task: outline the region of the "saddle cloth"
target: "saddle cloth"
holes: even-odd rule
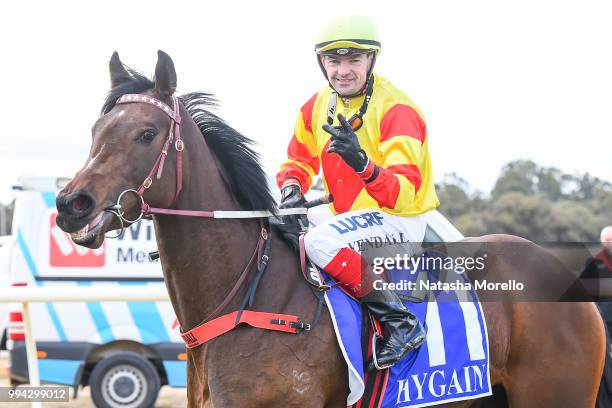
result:
[[[375,405],[369,402],[362,406],[386,408],[421,407],[483,397],[491,394],[489,363],[489,351],[486,324],[481,306],[475,293],[471,291],[454,292],[450,291],[430,291],[422,303],[404,302],[423,324],[427,333],[427,339],[421,346],[384,373],[384,386],[378,388],[382,394],[374,397]],[[364,321],[362,306],[339,288],[335,286],[324,294],[333,322],[339,344],[348,367],[350,391],[346,406],[362,407],[361,400],[367,385],[364,379],[364,345],[371,344],[371,338],[362,341]],[[402,274],[389,273],[390,281],[397,281]],[[465,275],[459,275],[466,281]]]

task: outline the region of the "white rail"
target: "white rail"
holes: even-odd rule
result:
[[[19,302],[68,302],[111,301],[167,301],[169,298],[165,287],[162,283],[158,285],[122,286],[55,286],[33,287],[29,286],[17,287],[8,287],[0,288],[0,302],[8,303]]]
[[[22,303],[23,319],[29,379],[30,385],[39,387],[40,383],[36,344],[33,336],[31,320],[29,309],[29,303],[36,302],[82,302],[115,301],[168,301],[169,297],[164,285],[134,286],[89,286],[85,287],[79,286],[16,287],[0,288],[0,303]],[[41,402],[32,402],[32,407],[37,408],[43,407]]]

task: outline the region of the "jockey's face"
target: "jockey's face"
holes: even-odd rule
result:
[[[328,79],[332,86],[340,96],[349,96],[357,94],[363,87],[367,79],[367,73],[373,57],[372,53],[361,54],[346,56],[330,56],[326,55],[320,56],[323,66],[327,74]]]

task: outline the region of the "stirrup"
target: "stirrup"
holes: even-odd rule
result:
[[[415,350],[422,345],[426,337],[426,333],[416,337],[411,342],[407,343],[408,349],[403,356],[396,361],[390,364],[384,365],[380,365],[377,360],[376,355],[376,341],[379,339],[385,340],[384,336],[383,336],[375,332],[372,339],[372,363],[377,370],[383,370],[387,369],[391,367],[403,359],[411,352]]]
[[[396,363],[385,365],[379,365],[376,355],[376,343],[378,339],[380,339],[384,340],[383,336],[375,332],[372,338],[372,362],[374,366],[377,370],[384,370],[389,368],[395,364]]]

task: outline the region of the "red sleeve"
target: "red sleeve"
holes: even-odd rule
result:
[[[309,189],[313,178],[319,173],[320,163],[316,149],[316,144],[312,130],[312,111],[318,94],[314,94],[302,107],[295,126],[294,134],[288,146],[287,155],[288,160],[281,165],[281,169],[276,176],[278,186],[281,187],[284,181],[289,177],[297,179],[300,185],[302,193],[306,193]]]

